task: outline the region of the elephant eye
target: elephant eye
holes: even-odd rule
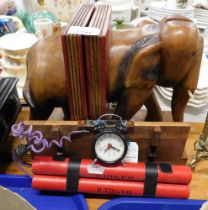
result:
[[[196,52],[193,52],[192,55],[192,57],[195,56]]]
[[[158,64],[158,65],[147,68],[142,72],[142,77],[146,79],[154,80],[158,80],[157,79],[159,72],[160,68],[160,64]]]

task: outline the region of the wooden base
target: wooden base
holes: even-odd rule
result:
[[[186,142],[189,132],[190,128],[189,124],[184,123],[166,122],[129,122],[129,130],[127,134],[128,139],[135,142],[139,145],[139,161],[148,161],[148,156],[152,156],[151,150],[155,150],[155,162],[166,162],[178,164],[184,164],[187,160],[187,156],[184,150]],[[63,135],[67,136],[71,131],[83,129],[88,130],[92,129],[91,123],[83,121],[25,121],[26,128],[31,125],[33,126],[33,131],[39,130],[43,132],[44,137],[49,140],[56,139],[60,139]],[[94,158],[92,154],[92,144],[94,136],[94,133],[90,132],[89,134],[74,134],[72,137],[72,143],[64,142],[64,146],[63,151],[67,156],[79,158]],[[57,147],[52,146],[52,148],[45,151],[40,155],[54,155],[57,151]]]

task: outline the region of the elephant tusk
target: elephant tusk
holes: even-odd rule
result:
[[[193,99],[194,97],[193,92],[192,94],[191,90],[187,90],[187,92],[189,96],[189,97]]]

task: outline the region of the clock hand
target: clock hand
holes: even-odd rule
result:
[[[107,147],[104,151],[104,153],[110,148]]]
[[[108,144],[106,150],[105,148],[104,154],[108,149],[112,148],[112,145],[110,144]]]
[[[119,152],[120,150],[116,148],[113,146],[111,146],[111,148]]]

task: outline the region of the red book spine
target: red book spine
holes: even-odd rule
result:
[[[144,182],[136,182],[122,181],[95,179],[84,178],[80,178],[78,184],[78,192],[83,193],[90,193],[103,194],[114,195],[137,196],[143,196],[144,190]],[[34,175],[32,181],[32,188],[42,190],[63,191],[67,191],[67,181],[66,177],[56,176],[52,176]],[[158,183],[156,189],[155,197],[178,198],[189,198],[189,185],[184,185],[168,184]]]
[[[103,34],[106,36],[101,37],[100,41],[101,43],[101,53],[102,57],[101,62],[101,71],[102,77],[101,83],[102,81],[101,89],[102,87],[101,109],[101,113],[104,114],[106,113],[107,107],[107,93],[108,77],[109,57],[110,42],[110,38],[111,34],[110,35],[111,21],[111,9],[109,6],[106,16],[106,20],[108,20],[108,24],[104,24],[103,29]]]
[[[87,36],[84,38],[85,44],[85,52],[86,70],[86,76],[87,82],[86,80],[87,98],[87,102],[88,114],[90,119],[95,119],[94,111],[94,107],[93,105],[95,100],[94,99],[93,92],[93,88],[91,71],[92,67],[91,68],[92,60],[92,49],[91,45],[92,45],[91,41],[91,37]]]
[[[91,165],[92,167],[93,160],[87,159],[82,159],[81,161],[79,173],[79,177],[102,179],[124,180],[129,181],[144,181],[146,173],[146,167],[145,163],[125,163],[125,166],[121,164],[107,166],[103,164],[98,163],[94,164],[104,170],[102,174],[91,173],[89,169]],[[63,161],[55,161],[52,157],[46,156],[36,156],[32,163],[32,170],[34,174],[44,175],[48,175],[67,176],[68,168],[71,160],[67,158]],[[188,166],[182,165],[172,165],[172,173],[167,173],[163,172],[158,168],[158,175],[157,182],[167,183],[186,184],[190,183],[192,178],[192,174],[191,170]]]
[[[79,110],[82,112],[82,118],[80,119],[86,119],[88,114],[87,111],[87,106],[86,91],[86,87],[84,73],[84,64],[83,60],[85,59],[83,55],[83,46],[82,46],[84,42],[82,43],[83,36],[82,38],[80,34],[80,36],[77,36],[77,40],[78,50],[77,48],[78,52],[77,53],[79,65],[80,86],[81,91],[80,94],[81,100],[80,98],[81,104],[81,109],[83,110]]]
[[[73,109],[72,99],[71,92],[71,81],[70,83],[71,77],[69,71],[69,64],[71,61],[69,59],[69,54],[67,44],[67,35],[63,34],[62,34],[61,38],[62,42],[63,55],[64,59],[65,70],[66,78],[66,82],[68,98],[69,107],[70,119],[74,118],[73,117],[71,114],[71,112]]]

